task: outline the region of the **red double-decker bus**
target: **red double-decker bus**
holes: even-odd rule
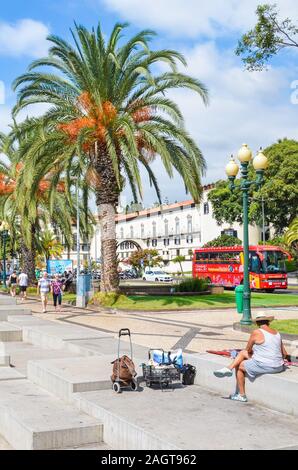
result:
[[[193,277],[203,277],[208,279],[212,284],[227,287],[234,287],[243,283],[243,246],[233,246],[231,247],[214,247],[195,249],[193,259]],[[252,289],[265,290],[272,293],[275,289],[287,289],[287,275],[285,263],[285,259],[291,259],[290,255],[282,249],[276,246],[257,245],[259,246],[249,246],[249,259],[250,285]]]

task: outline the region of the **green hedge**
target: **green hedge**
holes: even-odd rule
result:
[[[209,285],[208,281],[204,278],[190,278],[184,280],[179,283],[175,290],[178,292],[202,292],[207,290]]]
[[[293,259],[294,260],[286,260],[286,266],[287,272],[293,272],[297,270],[298,270],[298,264],[297,260]]]

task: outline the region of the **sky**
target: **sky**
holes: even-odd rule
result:
[[[183,53],[188,63],[185,72],[201,80],[209,89],[210,103],[206,108],[198,96],[189,91],[171,91],[171,96],[179,105],[185,118],[185,126],[202,151],[207,163],[207,171],[202,183],[211,183],[225,177],[224,169],[231,153],[235,153],[244,141],[255,153],[260,146],[265,147],[284,137],[298,139],[298,101],[293,94],[298,86],[298,69],[297,52],[284,51],[272,60],[267,71],[259,72],[249,72],[244,69],[241,59],[233,54],[240,36],[255,24],[255,11],[260,0],[151,0],[26,0],[1,1],[0,27],[0,131],[7,131],[11,119],[10,112],[17,98],[11,88],[13,80],[25,71],[32,60],[46,55],[49,45],[47,38],[48,34],[55,34],[71,41],[69,28],[76,22],[89,27],[96,26],[99,20],[107,36],[116,21],[131,23],[126,33],[130,35],[144,28],[154,29],[158,34],[152,43],[152,48],[171,48]],[[158,158],[152,166],[158,176],[163,200],[167,198],[171,202],[187,199],[183,183],[178,173],[171,181],[166,175]],[[281,17],[289,17],[298,22],[298,0],[276,0]],[[156,196],[144,174],[144,205],[148,206],[156,201]],[[43,112],[44,106],[37,105],[21,114],[20,119],[28,115],[37,115]],[[131,194],[127,187],[122,198],[123,205],[131,201]]]

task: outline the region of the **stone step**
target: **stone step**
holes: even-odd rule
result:
[[[104,332],[102,332],[89,328],[82,327],[74,325],[65,324],[61,322],[49,321],[37,318],[40,321],[32,320],[30,321],[24,317],[23,320],[19,318],[15,320],[10,317],[9,322],[22,327],[24,341],[47,348],[58,349],[67,348],[67,343],[70,341],[86,339],[97,339],[105,337],[112,337],[112,335]]]
[[[0,295],[0,305],[16,305],[17,303],[17,302],[16,298],[11,297],[7,295],[1,294]]]
[[[10,364],[17,370],[23,374],[27,376],[27,365],[28,361],[33,360],[49,359],[69,357],[77,357],[77,355],[65,349],[53,350],[47,348],[43,348],[24,342],[7,342],[9,343],[0,342],[0,359],[1,355],[6,356],[10,358]]]
[[[277,411],[298,416],[298,367],[294,366],[279,374],[268,374],[258,377],[253,383],[246,379],[246,393],[249,399],[259,404]],[[220,379],[215,377],[213,373],[216,370],[228,365],[232,361],[228,358],[206,353],[208,354],[183,354],[184,362],[194,365],[197,369],[195,384],[201,386],[218,393],[223,393],[228,395],[234,392],[235,388],[235,377],[226,378]]]
[[[101,443],[103,439],[103,426],[100,421],[81,412],[56,398],[27,380],[13,380],[1,381],[0,408],[0,432],[10,445],[16,450],[53,449],[62,449],[77,446],[83,446],[88,444]]]
[[[19,315],[31,315],[31,309],[29,309],[21,305],[10,305],[8,306],[4,305],[0,305],[0,321],[7,321],[10,316]]]
[[[118,339],[111,337],[104,337],[97,339],[85,339],[69,341],[67,344],[67,348],[71,351],[78,354],[87,356],[92,355],[110,355],[111,353],[118,354]],[[134,357],[143,358],[142,362],[147,360],[148,356],[148,348],[137,344],[133,344],[132,352]],[[131,358],[130,343],[127,341],[121,340],[120,345],[120,355],[126,354]]]
[[[10,366],[10,356],[8,355],[4,355],[0,353],[0,367],[6,367]]]
[[[115,359],[115,355],[108,355],[104,356],[98,356],[78,357],[55,359],[32,361],[28,361],[27,373],[28,379],[35,383],[46,390],[67,401],[71,401],[73,393],[96,390],[111,390],[112,385],[110,377],[112,373],[112,366],[111,362]],[[136,361],[137,372],[141,376],[141,371],[138,365],[141,361]]]
[[[1,381],[14,380],[23,379],[26,377],[18,371],[13,368],[9,366],[5,367],[1,367],[0,370],[0,383]]]
[[[23,337],[22,330],[20,327],[14,325],[7,322],[1,322],[0,325],[0,341],[6,342],[15,341],[22,341]]]
[[[79,409],[103,422],[104,428],[104,440],[112,449],[125,450],[171,450],[178,449],[189,450],[194,449],[198,450],[251,449],[259,450],[295,447],[298,443],[298,429],[296,417],[291,416],[269,410],[253,403],[237,403],[223,396],[194,385],[186,387],[177,384],[173,390],[162,391],[158,388],[152,389],[145,387],[138,392],[124,392],[120,394],[106,390],[80,393],[74,394],[73,403],[77,403]]]

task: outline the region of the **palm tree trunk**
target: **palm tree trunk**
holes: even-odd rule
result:
[[[27,247],[24,241],[22,239],[21,245],[21,249],[22,267],[25,273],[28,275],[29,285],[34,285],[36,280],[35,267],[35,250],[31,248],[31,249]]]
[[[100,223],[101,241],[101,277],[100,290],[103,292],[119,292],[119,280],[117,258],[116,223],[115,225],[116,208],[118,204],[119,196],[119,189],[111,162],[106,152],[101,148],[96,149],[96,154],[94,160],[94,165],[98,178],[98,182],[96,186],[96,201]]]

